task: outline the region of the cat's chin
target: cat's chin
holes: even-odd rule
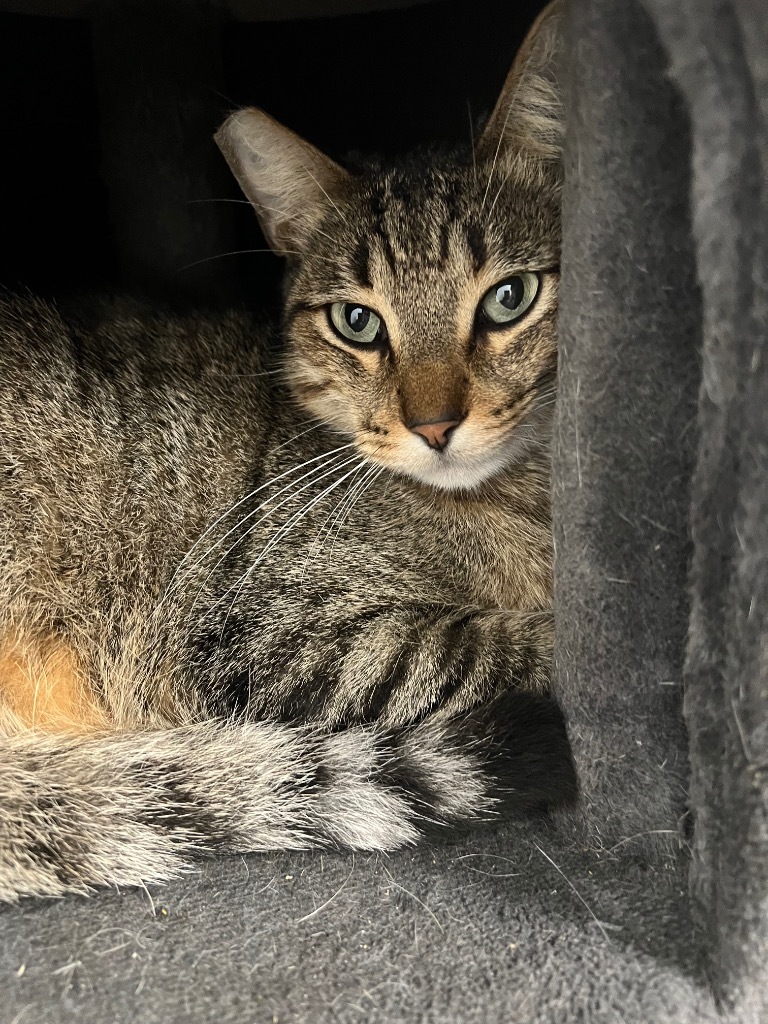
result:
[[[482,453],[440,452],[427,451],[405,461],[397,468],[400,473],[422,484],[446,491],[473,491],[503,472],[520,459],[523,453],[520,446],[511,445],[498,447]]]
[[[435,456],[433,465],[425,465],[402,467],[400,472],[420,483],[447,491],[472,491],[499,474],[509,465],[509,459],[498,453],[484,459],[453,456],[445,453]]]

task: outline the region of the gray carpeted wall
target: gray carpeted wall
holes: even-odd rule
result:
[[[550,824],[519,823],[390,858],[343,855],[263,856],[206,865],[200,875],[163,889],[25,905],[1,912],[1,1024],[215,1022],[222,1024],[407,1021],[626,1024],[726,1022],[756,1024],[768,1020],[768,633],[768,427],[766,129],[768,98],[768,17],[762,0],[571,0],[567,18],[568,181],[564,220],[561,394],[555,450],[558,650],[557,689],[568,717],[582,784],[582,810]]]
[[[768,97],[768,9],[758,0],[648,0],[645,5],[584,0],[570,6],[569,186],[565,217],[562,390],[555,476],[558,557],[559,681],[581,770],[586,815],[580,825],[592,843],[622,837],[654,856],[674,837],[677,817],[690,805],[693,829],[692,893],[706,944],[706,965],[718,996],[745,1019],[768,1020],[768,422],[766,128]],[[690,749],[689,779],[677,712],[682,679]]]

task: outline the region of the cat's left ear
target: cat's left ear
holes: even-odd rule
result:
[[[563,0],[553,0],[536,19],[521,47],[504,84],[501,94],[476,146],[478,156],[492,158],[506,151],[520,151],[547,161],[560,161],[562,157],[563,128],[560,77]]]
[[[216,133],[215,139],[243,191],[254,207],[269,245],[279,254],[293,253],[305,251],[317,223],[343,192],[351,177],[348,172],[307,142],[262,111],[255,108],[247,108],[232,114]]]

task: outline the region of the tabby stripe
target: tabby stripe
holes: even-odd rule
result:
[[[447,264],[450,254],[450,244],[451,222],[445,222],[441,224],[439,241],[440,253],[438,263],[438,269],[443,270]]]
[[[486,241],[484,233],[479,224],[475,221],[471,221],[466,228],[466,236],[467,242],[473,261],[473,267],[476,273],[486,264],[488,253]]]
[[[469,679],[478,660],[482,642],[477,630],[473,625],[476,613],[472,611],[449,624],[443,635],[445,661],[440,670],[443,680],[437,704],[442,707]]]
[[[395,689],[399,687],[408,676],[412,669],[412,663],[414,650],[410,643],[411,632],[410,629],[406,638],[400,638],[400,645],[390,658],[383,671],[381,681],[377,683],[365,697],[361,712],[360,722],[373,722],[381,717]]]
[[[302,712],[296,715],[303,721],[309,721],[320,718],[331,700],[338,684],[341,667],[352,646],[360,640],[360,635],[366,624],[381,617],[383,610],[379,607],[373,607],[357,614],[354,618],[335,628],[329,646],[329,655],[323,661],[301,685],[303,692],[305,685],[309,691],[303,694],[301,702]],[[341,728],[367,720],[365,709],[366,697],[363,696],[358,710],[336,724]],[[377,684],[374,677],[372,684],[374,689]]]
[[[140,810],[133,813],[133,818],[141,824],[164,833],[190,832],[194,834],[190,838],[202,838],[210,849],[232,849],[239,845],[236,831],[218,817],[202,796],[195,793],[195,788],[198,784],[189,767],[179,763],[145,760],[132,767],[130,772],[132,785],[137,789],[149,788],[153,795],[153,800]]]
[[[372,284],[370,274],[370,248],[366,239],[361,239],[355,251],[352,255],[351,269],[357,280],[360,285],[367,288],[372,288]]]
[[[370,206],[372,215],[374,220],[373,233],[377,235],[381,242],[383,251],[385,258],[393,273],[396,271],[397,264],[393,248],[385,228],[385,224],[384,213],[385,207],[383,199],[380,195],[373,195],[370,199]]]
[[[441,791],[428,776],[419,763],[405,750],[390,737],[377,738],[377,778],[384,787],[396,789],[406,801],[415,817],[421,818],[430,811],[434,814],[443,802]],[[421,833],[426,830],[420,825]]]

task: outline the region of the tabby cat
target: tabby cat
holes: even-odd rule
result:
[[[216,137],[276,252],[286,257],[281,361],[271,365],[267,334],[241,314],[184,318],[116,305],[89,326],[38,300],[3,300],[0,323],[0,898],[86,892],[99,885],[156,883],[179,874],[200,854],[338,846],[383,851],[414,842],[427,830],[494,817],[505,807],[540,810],[573,799],[575,784],[562,717],[547,693],[552,644],[548,445],[555,381],[561,166],[555,67],[558,9],[549,7],[533,29],[471,154],[413,158],[394,167],[368,166],[353,175],[257,109],[232,114]]]

